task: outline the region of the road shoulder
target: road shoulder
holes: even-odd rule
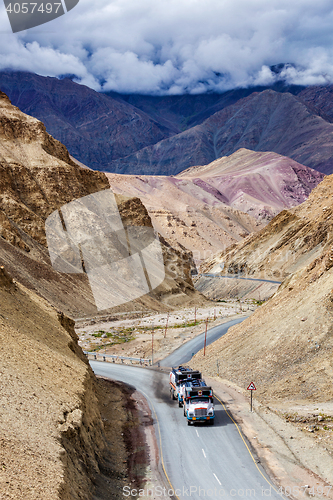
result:
[[[249,443],[250,447],[253,451],[254,460],[261,462],[264,468],[275,484],[287,497],[300,498],[316,498],[320,499],[333,498],[333,491],[329,487],[333,481],[333,459],[327,450],[314,442],[313,438],[295,427],[280,416],[269,407],[262,405],[254,400],[253,413],[250,412],[249,395],[242,389],[228,381],[215,377],[205,377],[207,383],[213,387],[214,392],[223,402],[228,412],[236,422]],[[244,445],[244,451],[247,451]]]

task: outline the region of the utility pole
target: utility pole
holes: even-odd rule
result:
[[[169,313],[167,315],[166,327],[165,328],[164,338],[166,338],[167,328],[168,327]]]
[[[152,324],[152,366],[154,362],[153,360],[153,356],[154,342],[154,324]]]
[[[196,312],[197,308],[195,306],[195,320],[194,323],[196,327]]]
[[[204,355],[205,357],[206,347],[207,333],[208,321],[208,317],[206,320],[205,334],[204,341]]]

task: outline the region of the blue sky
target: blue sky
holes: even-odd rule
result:
[[[269,68],[280,63],[290,63],[283,72],[282,77],[289,83],[310,85],[333,82],[333,1],[326,0],[211,0],[80,0],[79,4],[65,15],[45,25],[16,34],[12,34],[7,16],[2,2],[0,9],[0,69],[26,70],[46,76],[59,76],[65,74],[76,74],[78,82],[99,90],[114,90],[120,92],[162,94],[202,93],[208,91],[222,91],[232,88],[260,84],[272,84],[277,77]]]

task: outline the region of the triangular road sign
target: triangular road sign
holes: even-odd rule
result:
[[[247,390],[252,390],[250,391],[255,390],[256,390],[256,388],[253,382],[251,382],[247,388]]]

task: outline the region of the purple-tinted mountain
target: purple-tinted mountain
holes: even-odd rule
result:
[[[75,83],[68,79],[60,80],[56,78],[44,77],[24,72],[1,72],[0,77],[0,89],[7,94],[13,104],[18,107],[24,112],[38,119],[44,123],[48,132],[65,145],[73,156],[89,167],[101,170],[108,170],[111,161],[132,153],[143,147],[153,144],[169,136],[174,133],[152,119],[142,111],[128,103],[97,92],[87,87]]]
[[[252,88],[235,89],[218,94],[213,93],[194,95],[154,96],[135,94],[124,95],[111,92],[106,94],[116,99],[129,103],[143,111],[159,123],[165,126],[176,133],[182,132],[201,123],[215,113],[256,92],[262,92],[269,87],[250,87]],[[292,85],[288,86],[280,82],[271,87],[274,90],[281,92],[289,92],[296,95],[304,89],[304,87]]]
[[[328,121],[333,122],[333,85],[328,85],[324,86],[312,86],[304,89],[298,94],[298,98],[317,114],[321,116]]]
[[[333,143],[332,139],[333,115],[333,86],[311,87],[307,88],[277,84],[269,90],[262,88],[235,89],[221,94],[166,96],[124,95],[113,93],[103,94],[73,82],[69,78],[61,79],[44,77],[24,72],[0,72],[0,89],[6,92],[14,105],[45,123],[47,131],[64,144],[76,159],[94,169],[105,171],[131,174],[174,175],[191,166],[207,164],[222,156],[227,156],[242,148],[258,151],[272,151],[291,158],[300,163],[324,173],[333,173]]]
[[[137,173],[173,175],[191,166],[207,164],[220,157],[229,155],[241,148],[257,151],[272,151],[291,158],[300,163],[326,174],[333,173],[333,124],[317,115],[295,96],[289,93],[279,93],[272,90],[266,90],[259,93],[255,93],[216,113],[200,124],[180,134],[169,138],[126,157],[112,162],[110,171],[130,174]]]

